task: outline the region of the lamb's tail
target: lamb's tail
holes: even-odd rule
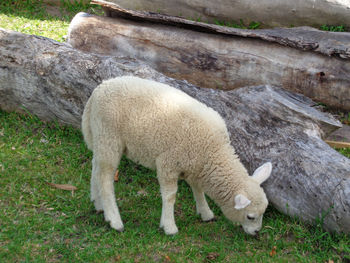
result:
[[[87,146],[91,151],[93,147],[92,131],[91,133],[90,119],[91,111],[92,97],[90,97],[87,102],[85,106],[84,111],[82,117],[82,132],[84,137],[85,143],[86,141]]]

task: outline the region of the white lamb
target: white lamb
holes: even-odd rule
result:
[[[86,143],[93,152],[91,186],[91,199],[94,203],[96,210],[103,210],[106,221],[110,222],[111,227],[122,232],[124,228],[119,212],[114,195],[113,177],[123,154],[132,160],[148,168],[156,169],[162,198],[162,211],[160,223],[166,234],[174,234],[178,232],[174,217],[174,206],[178,179],[184,179],[191,186],[196,203],[197,213],[201,215],[202,220],[207,221],[213,219],[214,215],[207,204],[204,193],[218,204],[227,218],[233,221],[240,222],[247,233],[253,235],[257,233],[261,228],[263,214],[268,204],[267,198],[260,184],[266,180],[270,175],[272,167],[271,163],[266,163],[257,169],[251,178],[230,144],[228,132],[224,121],[217,112],[175,88],[157,82],[129,76],[112,79],[105,81],[94,90],[85,107],[82,119],[82,129]]]

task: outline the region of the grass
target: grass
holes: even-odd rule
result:
[[[337,149],[340,153],[349,158],[350,158],[350,148],[339,148],[341,149]]]
[[[343,25],[336,26],[328,25],[323,25],[319,28],[324,31],[339,32],[343,32],[347,31]]]
[[[55,16],[48,13],[46,7],[41,0],[19,0],[15,1],[9,0],[0,0],[0,27],[28,34],[34,34],[44,36],[61,42],[65,40],[65,36],[70,22],[76,13],[81,12],[87,12],[97,14],[101,14],[102,11],[100,7],[84,3],[81,1],[76,1],[72,4],[73,1],[61,0],[61,5],[57,8],[60,16]]]
[[[135,164],[124,158],[120,166],[119,181],[115,184],[118,203],[125,226],[125,230],[122,234],[112,230],[103,218],[103,214],[97,214],[89,200],[89,181],[91,169],[91,154],[85,146],[80,131],[53,123],[46,123],[33,116],[0,111],[0,208],[2,212],[0,216],[0,262],[148,262],[325,262],[329,260],[336,262],[350,260],[350,236],[324,232],[319,226],[309,226],[284,215],[269,207],[265,216],[263,228],[258,238],[246,235],[241,229],[225,219],[216,205],[209,202],[218,218],[215,222],[203,223],[195,213],[195,205],[190,189],[184,182],[180,182],[175,214],[180,233],[173,237],[166,236],[158,227],[161,210],[161,199],[155,173]],[[74,192],[57,189],[49,186],[46,182],[75,185],[78,189]],[[271,251],[276,247],[276,255]]]
[[[80,131],[66,126],[43,122],[34,116],[0,111],[0,212],[0,262],[330,262],[346,262],[350,260],[350,236],[342,234],[333,234],[323,231],[319,225],[311,226],[284,215],[269,206],[265,216],[263,229],[258,237],[247,236],[242,230],[225,219],[216,205],[209,202],[218,218],[216,222],[203,223],[195,213],[195,204],[189,188],[184,182],[180,182],[175,211],[176,220],[180,231],[178,235],[172,237],[166,236],[158,227],[161,211],[161,199],[155,173],[135,164],[124,158],[121,163],[119,181],[115,184],[118,203],[125,226],[125,231],[121,234],[113,230],[104,222],[103,215],[95,212],[92,204],[89,200],[89,184],[91,169],[91,154],[84,144]],[[76,12],[87,10],[91,12],[100,12],[94,7],[80,3],[70,4],[66,2],[62,5],[60,17],[48,15],[40,1],[0,1],[0,27],[27,33],[40,35],[62,41],[66,33],[69,22]],[[78,187],[75,192],[60,190],[50,186],[46,183],[69,184]],[[344,155],[350,156],[349,150],[341,150]]]

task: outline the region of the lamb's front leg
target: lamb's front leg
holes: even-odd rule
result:
[[[158,177],[162,199],[162,211],[160,223],[160,227],[164,229],[165,233],[168,235],[173,235],[177,233],[178,229],[175,223],[174,214],[174,206],[176,197],[177,187],[177,178],[165,178],[161,175],[158,175]]]
[[[197,214],[200,214],[203,221],[209,221],[213,219],[214,219],[214,214],[210,208],[209,207],[204,194],[203,190],[195,184],[193,182],[192,184],[190,183],[196,203],[196,210]]]

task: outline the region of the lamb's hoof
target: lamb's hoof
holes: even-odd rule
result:
[[[175,227],[163,227],[163,229],[166,235],[174,235],[178,233],[178,229],[175,225]]]
[[[92,200],[92,201],[94,204],[94,206],[97,212],[98,211],[99,213],[99,211],[103,211],[103,208],[101,202],[96,200]]]
[[[206,222],[215,221],[215,216],[211,210],[210,212],[209,212],[205,214],[201,214],[201,217],[202,221]]]
[[[123,224],[119,224],[115,222],[112,223],[111,221],[110,225],[111,227],[119,232],[123,232],[124,231],[124,227]]]
[[[217,221],[217,219],[215,216],[209,219],[205,219],[207,220],[202,219],[204,223],[205,222],[213,222]]]
[[[118,229],[115,229],[119,232],[123,232],[124,231],[124,227],[122,227]]]

